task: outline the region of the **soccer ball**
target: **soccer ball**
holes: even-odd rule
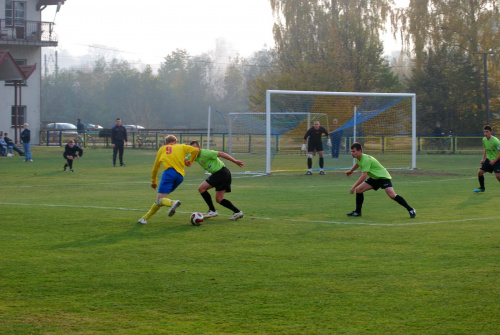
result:
[[[198,212],[195,212],[191,214],[190,220],[192,224],[193,225],[197,226],[201,225],[201,224],[204,220],[204,215]]]

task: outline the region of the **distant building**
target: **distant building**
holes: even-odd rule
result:
[[[41,47],[58,46],[58,39],[54,29],[54,22],[41,22],[41,11],[49,5],[62,6],[66,0],[26,0],[22,1],[6,0],[0,0],[0,55],[5,56],[0,58],[0,73],[0,131],[7,132],[19,143],[19,133],[24,123],[30,124],[33,144],[39,143],[39,134],[41,118]],[[11,66],[12,59],[18,66]],[[15,71],[20,71],[19,76],[15,76]]]

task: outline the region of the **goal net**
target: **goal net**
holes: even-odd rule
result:
[[[327,147],[327,137],[324,135],[324,168],[328,170],[350,168],[354,162],[350,154],[350,145],[356,141],[362,143],[365,153],[375,155],[384,166],[390,169],[401,168],[416,169],[416,135],[415,94],[397,93],[357,93],[335,92],[293,91],[278,91],[268,90],[266,96],[266,101],[249,112],[228,114],[228,128],[227,151],[245,162],[245,172],[268,173],[282,171],[302,171],[307,169],[306,154],[300,150],[306,132],[316,120],[327,130],[332,141],[333,147]],[[314,155],[313,162],[318,169],[318,155]]]

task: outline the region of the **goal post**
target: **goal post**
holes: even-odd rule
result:
[[[351,168],[352,160],[350,153],[350,145],[355,141],[362,142],[365,153],[376,155],[383,165],[390,169],[416,169],[417,140],[416,135],[416,95],[411,93],[374,93],[299,91],[267,90],[266,101],[247,112],[226,114],[229,126],[227,138],[225,142],[230,153],[235,155],[245,162],[246,172],[268,174],[279,171],[306,171],[306,154],[300,150],[306,132],[317,120],[328,132],[337,149],[336,154],[327,146],[327,137],[323,135],[324,169],[329,170]],[[318,158],[313,158],[313,170],[318,168]]]

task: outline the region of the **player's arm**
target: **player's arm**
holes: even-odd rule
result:
[[[486,158],[487,153],[486,149],[484,149],[483,154],[483,156],[480,163],[482,164],[482,162],[483,164]]]
[[[354,171],[359,168],[359,167],[358,163],[354,163],[356,164],[349,170],[345,173],[347,177],[351,176]]]
[[[157,178],[159,167],[160,169],[161,162],[160,158],[162,154],[163,150],[165,150],[165,145],[158,150],[158,151],[153,167],[152,172],[151,183],[151,187],[154,189],[156,189],[157,185]]]
[[[241,167],[245,165],[244,164],[242,161],[234,159],[233,157],[228,154],[224,152],[218,152],[218,157],[221,157],[232,162],[237,165]]]
[[[361,175],[356,182],[351,188],[350,193],[353,194],[357,187],[367,179],[368,172],[362,172]]]

